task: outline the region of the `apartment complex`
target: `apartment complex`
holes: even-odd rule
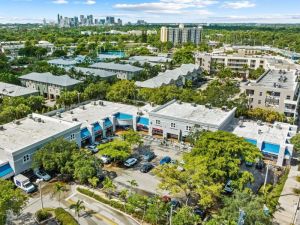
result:
[[[118,79],[122,79],[131,80],[134,76],[139,74],[143,69],[138,67],[133,66],[128,64],[119,64],[111,62],[111,63],[98,62],[89,66],[91,68],[100,69],[112,72],[117,73],[117,77]]]
[[[57,138],[64,138],[67,140],[74,141],[80,146],[80,123],[70,122],[37,114],[30,114],[28,117],[23,119],[0,126],[0,141],[1,145],[0,152],[0,171],[1,169],[0,178],[7,178],[25,171],[31,169],[33,154],[44,145]]]
[[[198,79],[201,75],[201,71],[200,67],[194,64],[184,64],[180,66],[180,67],[173,70],[168,70],[164,72],[159,73],[158,75],[152,78],[145,81],[137,81],[135,84],[139,87],[151,88],[155,88],[160,87],[164,85],[175,85],[178,87],[183,87],[186,83],[187,81],[191,81],[192,83]]]
[[[29,88],[37,90],[40,94],[46,98],[51,99],[55,99],[59,98],[61,91],[67,90],[71,90],[72,89],[82,81],[70,78],[68,75],[56,76],[48,72],[49,73],[39,73],[33,72],[23,76],[19,77],[23,86]]]
[[[172,42],[174,46],[175,45],[186,43],[190,42],[195,44],[198,45],[201,43],[202,37],[202,27],[185,27],[182,23],[178,28],[168,27],[161,27],[161,36],[160,38],[161,42]]]
[[[252,56],[232,55],[222,54],[202,53],[199,52],[195,54],[196,63],[209,73],[213,73],[217,71],[219,66],[222,65],[231,69],[232,69],[233,72],[237,73],[244,74],[247,72],[246,68],[252,69],[256,69],[260,67],[265,68],[267,68],[268,64],[268,60],[269,59],[258,56]]]
[[[254,82],[251,82],[246,85],[242,87],[249,98],[249,103],[250,107],[257,108],[257,107],[262,108],[271,109],[284,114],[288,117],[297,118],[298,114],[297,110],[299,102],[299,85],[298,80],[299,72],[296,70],[287,71],[283,70],[267,70],[259,79]]]

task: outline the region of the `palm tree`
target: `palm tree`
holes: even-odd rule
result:
[[[52,197],[57,194],[58,195],[59,205],[60,207],[61,199],[61,194],[64,192],[68,191],[65,185],[66,184],[60,183],[62,182],[59,182],[55,183],[53,192]]]
[[[80,200],[79,199],[76,203],[71,205],[70,208],[70,209],[74,209],[75,211],[75,215],[77,215],[77,218],[79,222],[79,215],[80,211],[85,209],[85,206],[83,204],[84,202]]]
[[[103,182],[103,190],[107,195],[110,199],[111,197],[112,191],[113,193],[116,189],[116,185],[112,182],[112,180],[107,177],[106,177]]]
[[[133,192],[133,188],[138,187],[138,184],[136,180],[128,180],[127,183],[129,183],[130,187],[131,196]]]

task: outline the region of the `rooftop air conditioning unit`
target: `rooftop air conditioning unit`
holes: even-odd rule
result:
[[[229,110],[228,109],[228,107],[226,106],[222,106],[222,110],[225,111]]]
[[[60,118],[61,117],[61,113],[59,111],[58,113],[57,111],[56,116]]]
[[[36,117],[35,121],[37,122],[41,122],[42,121],[41,118],[37,117]]]
[[[95,102],[94,100],[93,105],[96,106],[97,104],[96,100]]]
[[[278,129],[282,129],[281,125],[280,124],[276,124],[276,128]]]
[[[78,121],[78,119],[76,118],[72,118],[72,121]]]
[[[85,106],[83,104],[80,108],[84,110],[85,110]]]
[[[198,105],[196,103],[192,103],[192,106],[195,107]]]
[[[20,120],[15,120],[14,122],[16,125],[20,125],[21,124]]]
[[[4,126],[2,125],[0,125],[0,130],[4,131],[2,130],[4,130]]]
[[[258,120],[257,123],[257,125],[261,126],[262,125],[262,121],[260,120]]]
[[[104,102],[103,101],[99,101],[99,105],[102,106],[104,105]]]
[[[74,114],[74,113],[71,109],[70,114]]]
[[[212,107],[210,103],[208,103],[204,105],[206,106],[204,107],[211,109],[211,107]]]
[[[31,119],[33,119],[33,115],[32,114],[28,114],[28,118]]]

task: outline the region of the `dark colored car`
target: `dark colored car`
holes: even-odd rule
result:
[[[147,152],[143,155],[143,159],[148,162],[149,162],[153,159],[154,159],[156,155],[155,154],[154,152],[150,151],[148,152]]]
[[[234,190],[232,186],[232,181],[230,180],[228,180],[224,188],[225,193],[228,194],[232,194]]]
[[[163,165],[171,162],[171,158],[168,156],[163,157],[160,161],[160,165]]]
[[[247,167],[252,167],[253,166],[253,162],[246,161],[245,164]]]
[[[171,199],[170,204],[172,205],[170,206],[174,208],[172,209],[178,209],[176,208],[180,207],[181,204],[179,200],[175,199]]]
[[[262,170],[265,166],[265,165],[264,161],[261,160],[255,164],[255,168],[259,170]]]
[[[194,209],[194,214],[198,215],[202,220],[204,219],[206,215],[206,211],[202,209],[198,206],[197,205]]]
[[[145,163],[145,165],[144,163],[140,169],[141,172],[143,173],[147,173],[155,167],[150,163]]]

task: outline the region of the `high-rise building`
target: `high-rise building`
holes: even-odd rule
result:
[[[165,27],[161,27],[161,39],[160,37],[161,42],[168,42],[166,41],[172,42],[174,46],[175,45],[181,44],[189,42],[199,45],[202,39],[202,27],[198,26],[199,27],[186,27],[185,28],[183,24],[180,24],[178,28],[174,28],[170,27],[169,28]]]
[[[162,27],[161,28],[161,34],[160,37],[162,43],[163,41],[163,43],[168,41],[168,28],[164,26]]]
[[[80,15],[80,24],[83,25],[84,25],[84,21],[85,17],[84,15]]]
[[[122,26],[122,20],[119,18],[118,17],[117,24],[120,26]]]
[[[109,16],[107,17],[106,18],[106,24],[111,25],[115,24],[115,18],[110,16]]]
[[[88,15],[87,18],[87,24],[89,25],[93,25],[93,15]]]
[[[135,24],[140,25],[146,25],[148,23],[144,20],[137,20],[137,23]]]

